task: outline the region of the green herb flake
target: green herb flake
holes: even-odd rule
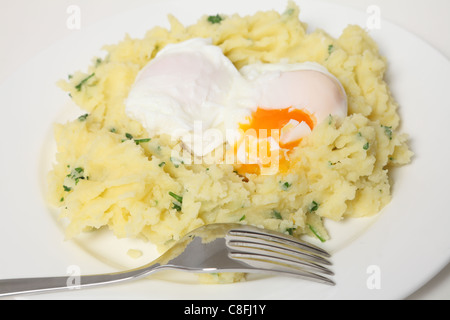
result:
[[[174,199],[180,203],[184,202],[183,201],[183,197],[180,196],[172,192],[169,192],[169,195],[174,198]]]
[[[214,16],[212,15],[208,17],[207,21],[211,23],[211,24],[215,24],[219,23],[224,19],[218,14]]]
[[[84,79],[76,86],[75,87],[77,91],[81,91],[82,88],[84,84],[86,84],[91,78],[95,76],[95,73],[93,73]]]
[[[83,115],[79,117],[78,116],[78,121],[82,122],[86,121],[88,116],[89,116],[89,114],[85,114]]]
[[[328,52],[330,56],[331,54],[334,50],[334,45],[332,44],[331,43],[328,47]]]
[[[246,219],[246,217],[244,214],[240,219],[239,221],[242,221]]]
[[[330,114],[328,117],[328,125],[332,125],[333,121],[333,116]]]
[[[317,231],[312,225],[308,225],[308,226],[310,230],[322,243],[326,242],[326,241]]]
[[[146,143],[151,141],[151,138],[138,139],[134,139],[133,135],[129,133],[125,133],[125,135],[126,139],[122,139],[122,143],[123,142],[130,140],[134,140],[135,144],[138,145],[142,143]]]
[[[181,212],[182,208],[183,197],[176,194],[172,192],[168,192],[170,193],[168,194],[176,200],[176,202],[172,202],[173,206],[172,209],[174,209]]]
[[[295,227],[291,228],[287,228],[286,231],[288,234],[292,236],[294,232],[296,229]]]
[[[84,170],[82,167],[78,167],[74,169],[73,169],[71,173],[67,175],[67,177],[74,180],[76,186],[78,184],[80,180],[88,180],[89,178],[84,176]]]
[[[274,210],[272,212],[273,217],[276,219],[282,220],[283,219],[281,213],[279,212],[280,211]]]
[[[65,192],[69,192],[72,191],[72,188],[68,187],[64,185],[63,186]]]
[[[319,207],[319,203],[315,202],[317,201],[312,201],[312,203],[310,205],[308,210],[310,211],[308,212],[313,212],[317,211]]]
[[[293,8],[289,8],[282,14],[286,15],[290,15],[289,16],[293,14],[295,11],[295,9]]]
[[[167,163],[163,162],[162,162],[157,166],[162,167]]]
[[[78,173],[80,174],[84,172],[84,169],[80,167],[73,169]]]
[[[384,128],[384,131],[387,136],[388,136],[389,140],[392,140],[392,136],[393,134],[392,130],[392,126],[385,126],[381,125],[382,128]]]
[[[175,168],[179,168],[180,165],[185,163],[181,160],[173,157],[170,157],[170,161],[174,166]]]
[[[178,211],[181,211],[182,209],[181,205],[180,205],[176,203],[172,203],[173,205],[172,209],[174,209]]]
[[[370,146],[369,142],[367,142],[363,147],[364,150],[368,150]]]
[[[64,202],[64,197],[61,197],[60,202]]]
[[[280,186],[283,191],[286,191],[293,185],[288,182],[284,182],[280,181],[279,184],[280,182]]]
[[[125,138],[127,139],[122,139],[122,142],[129,141],[127,140],[132,140],[135,138],[129,133],[125,133]]]
[[[151,141],[151,138],[146,138],[144,139],[136,139],[134,140],[137,145],[141,144],[142,143],[146,143]]]

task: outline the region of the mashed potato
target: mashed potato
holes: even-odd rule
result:
[[[305,24],[299,20],[299,8],[291,2],[283,14],[273,11],[259,12],[251,16],[204,16],[194,25],[185,27],[170,15],[171,30],[158,27],[152,29],[141,39],[126,38],[118,44],[105,47],[107,54],[105,59],[95,59],[87,72],[78,72],[70,76],[68,81],[61,81],[60,85],[86,113],[77,119],[54,127],[57,146],[56,162],[49,176],[49,202],[61,209],[61,215],[67,222],[67,237],[71,238],[88,229],[108,228],[118,237],[140,238],[157,244],[162,252],[186,233],[202,225],[217,222],[236,222],[256,225],[298,236],[306,234],[326,242],[329,237],[323,225],[324,219],[338,220],[375,215],[391,200],[389,168],[409,163],[412,154],[407,145],[407,136],[399,132],[399,117],[396,104],[384,79],[386,61],[379,53],[376,44],[360,26],[348,26],[337,40],[320,29],[307,34]],[[257,62],[276,63],[285,58],[291,63],[310,61],[323,65],[340,80],[348,95],[348,117],[340,120],[331,117],[313,130],[312,134],[303,140],[292,156],[290,170],[287,174],[239,176],[232,165],[185,164],[171,152],[179,146],[167,136],[149,136],[142,126],[125,115],[124,102],[139,71],[167,44],[180,42],[195,37],[210,38],[238,68]]]

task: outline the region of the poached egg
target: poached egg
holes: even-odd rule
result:
[[[174,139],[180,140],[191,153],[199,157],[207,155],[220,146],[228,144],[227,162],[237,166],[240,173],[272,174],[279,170],[288,167],[289,154],[314,128],[318,124],[330,116],[342,118],[347,116],[347,96],[341,83],[324,67],[314,62],[294,63],[283,62],[272,64],[259,63],[248,65],[238,70],[217,45],[215,47],[210,39],[195,38],[180,43],[167,45],[139,73],[125,103],[127,115],[141,123],[151,136],[167,134]]]

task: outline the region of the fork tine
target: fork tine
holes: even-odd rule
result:
[[[300,259],[326,265],[331,265],[332,263],[328,260],[322,257],[305,251],[284,246],[269,242],[265,240],[256,239],[253,241],[247,241],[250,239],[243,237],[233,237],[233,240],[227,240],[227,244],[230,248],[242,251],[265,254],[269,254],[272,256],[276,256],[280,258],[293,258]]]
[[[285,274],[305,279],[312,280],[334,286],[335,282],[328,278],[319,274],[306,270],[302,268],[291,266],[277,262],[273,261],[267,261],[267,256],[261,255],[256,255],[251,253],[235,252],[229,253],[229,257],[243,262],[249,265],[253,268],[255,272],[263,272],[271,274]],[[250,270],[247,272],[251,272]]]
[[[239,256],[239,259],[250,259],[264,261],[271,264],[277,264],[285,266],[291,268],[299,268],[303,270],[308,270],[322,273],[330,275],[334,275],[334,273],[328,268],[316,263],[299,258],[295,258],[269,251],[245,247],[241,247],[239,251],[230,251],[230,257],[234,258]]]
[[[323,249],[305,241],[295,238],[291,236],[285,235],[278,233],[270,231],[272,230],[261,229],[254,227],[247,226],[237,229],[231,229],[228,233],[228,238],[232,240],[236,237],[243,237],[246,239],[250,238],[269,241],[271,244],[276,243],[287,246],[297,248],[316,255],[327,257],[331,257],[329,253]],[[240,238],[241,240],[244,238]]]
[[[330,261],[325,259],[330,257],[329,253],[322,249],[305,241],[290,236],[251,226],[241,226],[230,229],[226,236],[226,244],[229,249],[229,257],[242,262],[256,269],[274,273],[287,273],[305,278],[313,279],[322,282],[334,285],[333,281],[319,274],[331,275],[335,275],[327,266],[331,265]]]

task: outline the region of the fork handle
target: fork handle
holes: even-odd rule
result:
[[[78,276],[51,277],[43,278],[33,278],[11,279],[0,280],[0,298],[8,296],[37,293],[47,293],[57,291],[66,291],[80,289],[97,286],[111,284],[115,284],[122,282],[129,281],[144,277],[154,272],[158,269],[159,265],[154,265],[156,266],[147,267],[143,269],[136,269],[131,271],[107,274],[96,275]]]

